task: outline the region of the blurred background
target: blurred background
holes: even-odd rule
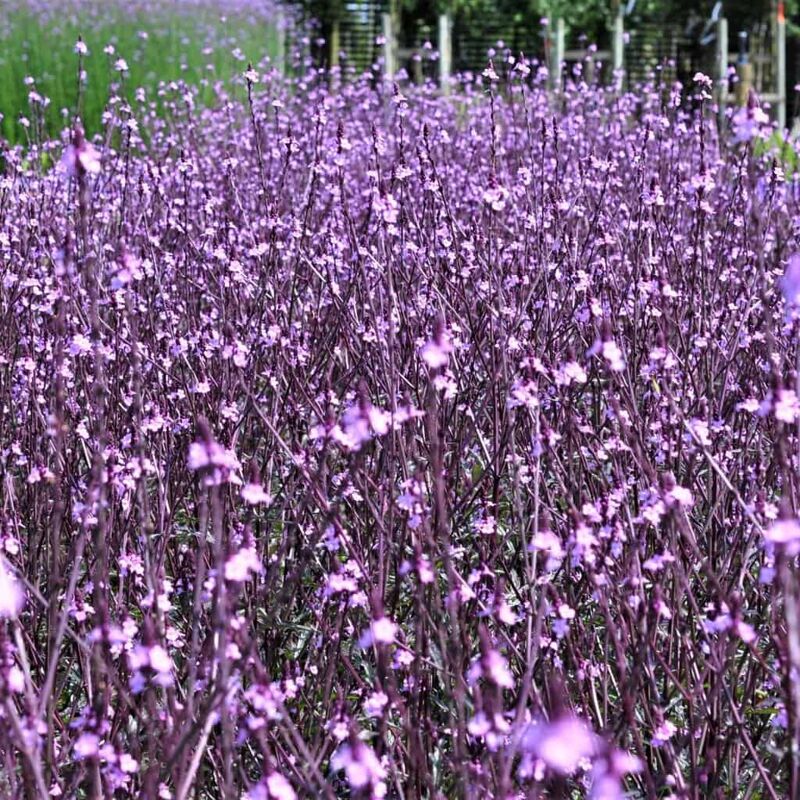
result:
[[[790,121],[798,112],[793,86],[800,80],[800,2],[769,0],[550,0],[304,0],[298,4],[307,27],[315,32],[311,47],[318,63],[349,63],[362,70],[381,56],[382,18],[391,16],[398,50],[398,67],[413,77],[436,75],[435,58],[427,58],[426,42],[436,52],[438,19],[444,12],[451,17],[453,72],[481,72],[489,56],[506,50],[547,61],[551,56],[556,20],[562,20],[566,61],[578,61],[590,45],[596,45],[600,57],[610,61],[616,19],[623,20],[625,83],[630,87],[658,70],[664,82],[682,81],[685,85],[698,70],[718,78],[720,54],[719,22],[725,19],[727,32],[727,62],[732,68],[744,57],[749,61],[753,88],[773,102],[782,95]],[[779,65],[780,32],[784,35],[784,65]],[[746,34],[746,45],[740,41],[740,34]],[[732,73],[731,88],[737,79]]]
[[[746,95],[735,86],[752,86],[782,126],[790,126],[800,112],[794,87],[800,82],[800,0],[459,0],[74,0],[0,0],[0,143],[18,144],[56,134],[78,112],[90,133],[101,129],[111,95],[133,100],[137,89],[156,104],[183,85],[191,87],[193,103],[212,104],[225,92],[243,94],[242,74],[250,62],[264,73],[274,68],[290,76],[301,76],[310,66],[339,67],[345,80],[368,73],[377,81],[390,74],[393,79],[443,82],[454,74],[479,76],[492,58],[500,70],[521,53],[552,70],[555,62],[566,64],[565,76],[579,65],[585,77],[607,83],[617,78],[625,89],[652,78],[667,87],[678,81],[688,86],[697,71],[711,76],[724,103],[742,102]],[[79,37],[85,52],[75,50]]]

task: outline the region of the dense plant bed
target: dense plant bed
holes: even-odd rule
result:
[[[177,85],[161,118],[145,99],[112,103],[106,134],[90,144],[77,129],[33,151],[8,150],[0,186],[0,435],[2,484],[0,596],[0,793],[6,796],[233,798],[354,797],[784,797],[797,796],[800,655],[797,346],[797,189],[752,141],[766,124],[753,102],[720,138],[705,78],[688,88],[694,110],[679,109],[680,87],[622,95],[573,80],[558,97],[545,91],[542,72],[511,62],[452,94],[355,82],[328,90],[325,77],[246,73],[249,106],[220,93],[214,111],[189,101],[192,90]]]

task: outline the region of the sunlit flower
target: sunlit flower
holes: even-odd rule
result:
[[[363,648],[367,648],[374,644],[390,644],[395,641],[397,625],[386,617],[381,617],[370,622],[370,626],[362,634],[359,640],[359,646]]]
[[[567,775],[574,773],[584,759],[589,759],[597,753],[599,748],[599,739],[584,722],[575,717],[568,716],[549,722],[544,721],[530,724],[526,729],[522,741],[522,748],[541,760],[551,769],[560,774]]]
[[[280,772],[271,772],[258,783],[250,788],[245,794],[243,800],[296,800],[297,795],[288,780]]]
[[[81,137],[77,143],[70,144],[65,149],[61,161],[61,166],[64,172],[70,177],[77,177],[82,174],[97,175],[101,170],[101,158],[99,153],[93,145]]]
[[[73,750],[76,760],[80,761],[98,757],[99,753],[100,739],[96,734],[84,732],[78,738],[74,745]]]
[[[22,587],[5,560],[1,555],[0,557],[0,618],[13,619],[17,617],[24,606],[25,600],[25,595]]]
[[[746,105],[739,109],[734,115],[732,119],[734,134],[734,142],[748,142],[757,137],[762,136],[770,121],[768,116],[760,106],[755,93],[751,87]]]
[[[362,742],[356,740],[349,743],[343,744],[334,754],[331,760],[331,768],[335,771],[343,770],[351,790],[358,791],[370,787],[374,789],[382,788],[379,796],[383,796],[385,789],[382,782],[386,776],[386,770],[372,749]]]
[[[793,556],[800,553],[800,522],[796,519],[782,519],[775,522],[764,531],[764,539],[769,543],[785,550],[787,554]]]
[[[241,483],[238,475],[240,464],[235,454],[230,450],[225,448],[213,439],[208,429],[204,425],[202,437],[190,445],[187,462],[188,469],[201,473],[205,485],[210,486],[228,482]]]
[[[242,499],[249,505],[269,505],[272,501],[272,497],[260,484],[254,483],[247,483],[242,487],[241,492]]]
[[[794,253],[788,259],[784,274],[780,283],[784,298],[789,310],[800,308],[800,253]]]
[[[225,580],[240,583],[247,581],[250,577],[250,573],[260,573],[263,569],[261,561],[256,552],[254,547],[245,547],[235,553],[226,561],[224,569]]]
[[[651,740],[651,745],[655,747],[659,747],[669,741],[676,732],[677,728],[673,723],[668,720],[664,720],[654,731]]]
[[[434,338],[427,342],[420,350],[420,355],[429,368],[434,369],[438,369],[447,365],[449,361],[449,357],[452,352],[452,346],[450,338],[446,330],[442,327],[434,336]]]

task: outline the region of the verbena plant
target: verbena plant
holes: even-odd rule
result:
[[[800,786],[798,759],[800,636],[797,579],[798,541],[798,187],[753,149],[768,126],[753,102],[719,132],[706,77],[690,87],[644,85],[635,94],[583,83],[578,69],[555,95],[546,88],[547,69],[507,56],[445,98],[434,89],[305,70],[293,80],[257,64],[207,109],[188,83],[164,89],[162,114],[148,96],[111,97],[102,134],[87,140],[78,121],[58,139],[5,150],[0,188],[0,551],[0,793],[15,797],[336,798],[797,797]]]

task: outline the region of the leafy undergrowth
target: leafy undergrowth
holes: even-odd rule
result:
[[[0,535],[0,789],[5,796],[269,798],[619,797],[789,797],[798,795],[798,502],[797,187],[752,151],[762,123],[751,106],[736,123],[736,136],[720,139],[700,80],[693,112],[648,85],[634,95],[572,82],[555,100],[543,85],[547,72],[521,63],[500,80],[493,68],[446,99],[429,88],[375,86],[369,77],[328,90],[325,76],[246,73],[247,105],[219,90],[215,109],[185,101],[193,90],[179,86],[161,118],[145,99],[113,102],[105,133],[90,143],[78,129],[59,140],[5,152],[0,189],[0,437],[3,487]],[[61,166],[39,171],[43,156]]]

